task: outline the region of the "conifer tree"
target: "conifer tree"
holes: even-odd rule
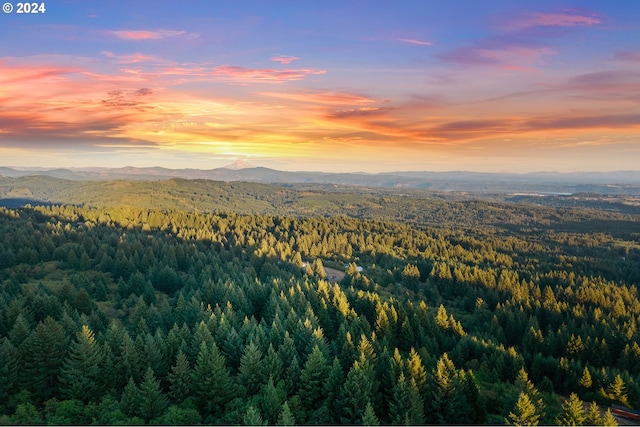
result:
[[[521,391],[515,406],[513,410],[505,420],[507,424],[517,426],[537,426],[539,422],[539,415],[537,415],[536,407],[529,398],[528,394],[523,391]]]
[[[373,392],[374,386],[372,376],[372,370],[368,365],[368,361],[362,357],[361,352],[361,358],[355,362],[348,374],[342,388],[339,405],[341,412],[340,422],[344,424],[353,424],[360,423],[366,407],[373,399]]]
[[[619,402],[624,405],[629,405],[625,386],[624,381],[620,375],[621,374],[617,374],[612,382],[608,385],[607,391],[611,399]]]
[[[23,382],[28,390],[33,392],[35,398],[40,402],[56,395],[58,391],[58,376],[65,358],[68,344],[62,327],[52,317],[47,317],[44,321],[39,323],[31,334],[24,342],[22,346],[24,350],[23,365]]]
[[[337,413],[337,407],[336,403],[340,395],[340,389],[343,382],[344,375],[339,358],[334,357],[333,363],[330,368],[328,376],[324,386],[324,394],[326,397],[325,401],[330,414],[334,414]],[[328,422],[333,423],[337,423],[338,420],[333,418]]]
[[[413,378],[406,380],[403,372],[398,378],[393,388],[393,394],[389,409],[389,414],[392,425],[420,425],[425,423],[423,400],[419,393],[418,387]]]
[[[285,376],[285,382],[287,389],[288,394],[292,395],[298,392],[300,386],[300,382],[301,368],[300,368],[297,355],[294,355],[289,366],[286,371]]]
[[[173,402],[180,403],[185,399],[191,395],[191,368],[188,360],[185,354],[180,350],[177,355],[175,364],[172,367],[168,377],[170,385],[170,396]]]
[[[254,400],[258,409],[263,416],[264,421],[271,425],[275,424],[276,421],[281,410],[281,406],[286,396],[286,392],[284,388],[284,382],[280,381],[277,388],[272,377],[270,376],[266,384],[263,385],[260,391]]]
[[[272,344],[269,344],[266,355],[263,360],[262,366],[264,367],[264,372],[269,374],[273,379],[275,383],[279,382],[282,378],[283,372],[283,363],[278,354],[275,350]]]
[[[6,337],[0,339],[0,404],[4,403],[11,396],[17,387],[19,367],[18,364],[20,357],[18,349],[16,349],[8,338]]]
[[[147,422],[162,415],[167,406],[167,400],[160,388],[160,382],[156,379],[152,368],[148,367],[139,388],[140,394],[140,400],[139,413],[142,418]]]
[[[233,399],[236,395],[236,388],[232,380],[224,358],[220,353],[215,343],[208,347],[203,341],[200,348],[195,366],[192,372],[192,387],[199,408],[201,412],[205,417],[208,415],[219,419],[224,411],[225,405]]]
[[[294,426],[296,421],[290,409],[287,401],[285,401],[282,406],[282,410],[278,416],[277,425],[282,426]]]
[[[575,393],[571,393],[569,398],[562,406],[562,410],[556,419],[556,421],[559,425],[570,426],[578,426],[583,424],[587,417],[584,410],[582,402]]]
[[[598,426],[603,425],[603,421],[598,404],[595,402],[591,402],[587,415],[585,422],[585,424],[590,425]]]
[[[243,417],[243,424],[247,426],[261,426],[266,425],[262,418],[258,409],[254,405],[249,405]]]
[[[88,326],[83,325],[81,331],[77,334],[76,339],[72,344],[68,355],[64,362],[60,375],[60,387],[63,394],[66,398],[81,400],[85,402],[98,398],[101,394],[101,385],[104,379],[101,370],[101,366],[104,355],[102,347],[96,342],[94,333]]]
[[[305,408],[309,413],[320,408],[326,397],[324,393],[324,386],[329,373],[329,367],[325,356],[317,345],[315,345],[300,374],[300,385],[299,394]]]
[[[256,344],[252,340],[246,347],[240,361],[238,376],[238,380],[245,388],[248,396],[253,396],[259,391],[261,386],[266,382],[265,374],[262,362],[262,353]]]
[[[374,411],[373,405],[369,402],[366,407],[362,418],[362,425],[365,426],[379,426],[380,422]]]
[[[440,328],[444,329],[448,329],[450,327],[449,318],[445,307],[441,304],[438,309],[435,320],[436,320],[436,323]]]
[[[464,372],[459,372],[449,358],[446,352],[438,360],[433,374],[434,382],[432,389],[433,397],[433,409],[439,423],[452,424],[460,423],[469,419],[472,410],[469,406],[463,385],[464,383]]]
[[[422,360],[413,347],[411,350],[406,364],[407,368],[407,377],[409,381],[413,380],[421,394],[426,393],[426,387],[427,375],[422,363]]]
[[[605,426],[617,426],[618,424],[617,420],[614,418],[612,414],[610,409],[607,409],[604,416],[602,418],[602,425]]]
[[[580,386],[587,390],[591,388],[593,383],[591,375],[589,370],[587,366],[585,366],[583,372],[582,376],[579,382]]]
[[[140,392],[133,379],[131,377],[123,390],[122,395],[120,401],[120,409],[126,416],[131,417],[138,416],[140,409],[141,399]]]
[[[515,381],[515,385],[518,390],[527,394],[530,400],[535,407],[539,419],[543,419],[545,416],[545,410],[543,400],[538,390],[535,386],[530,380],[528,375],[524,368],[520,368],[517,376]]]

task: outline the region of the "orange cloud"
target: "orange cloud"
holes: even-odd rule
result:
[[[283,70],[267,69],[254,69],[236,66],[223,65],[214,68],[210,75],[212,75],[228,79],[228,80],[241,83],[279,83],[302,80],[310,75],[321,75],[326,73],[326,70],[306,69],[287,69]]]
[[[279,62],[284,65],[286,65],[296,60],[299,60],[300,58],[292,56],[288,56],[281,55],[270,58],[272,61]]]
[[[506,95],[483,101],[483,105],[442,97],[435,93],[427,97],[413,96],[388,102],[367,95],[336,90],[259,91],[260,98],[248,97],[255,94],[241,91],[241,97],[230,95],[227,99],[207,94],[206,90],[191,93],[175,90],[176,76],[189,82],[218,81],[276,83],[300,80],[323,71],[312,69],[271,70],[224,66],[211,69],[199,64],[181,64],[174,66],[157,66],[107,74],[80,68],[57,67],[50,65],[30,66],[5,60],[0,67],[0,147],[35,145],[46,146],[141,147],[145,140],[156,149],[204,153],[293,157],[328,158],[338,149],[357,155],[359,149],[372,159],[380,153],[395,148],[414,150],[437,147],[442,152],[486,145],[497,148],[505,138],[521,141],[576,135],[596,138],[603,133],[630,134],[640,127],[640,116],[629,111],[629,100],[620,97],[638,92],[640,75],[634,71],[614,71],[583,74],[540,89]],[[580,96],[593,96],[597,101],[586,104],[575,99]],[[521,116],[514,116],[512,111],[521,111]],[[375,145],[376,150],[362,149]]]
[[[360,95],[342,92],[328,91],[309,91],[305,92],[290,93],[282,92],[260,92],[259,95],[288,100],[329,105],[358,105],[374,103],[375,101],[368,97]]]

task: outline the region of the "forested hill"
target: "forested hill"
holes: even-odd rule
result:
[[[382,219],[414,224],[465,227],[489,226],[536,233],[542,230],[618,233],[631,234],[640,232],[640,208],[627,206],[629,214],[607,210],[571,208],[559,206],[540,206],[541,199],[524,198],[520,203],[506,202],[501,198],[456,195],[416,190],[388,190],[362,187],[314,185],[286,186],[253,183],[174,179],[163,181],[72,181],[40,176],[16,178],[0,178],[0,206],[17,207],[26,204],[64,204],[109,207],[117,206],[183,210],[198,212],[232,212],[244,214],[267,214],[297,216],[330,216],[343,215],[364,219]]]
[[[588,172],[565,173],[549,172],[527,173],[492,173],[461,171],[437,172],[424,171],[379,173],[347,172],[343,173],[282,171],[263,167],[256,167],[240,162],[225,167],[213,169],[170,169],[161,167],[85,168],[57,169],[16,169],[0,166],[0,175],[8,177],[22,177],[35,175],[72,180],[94,180],[98,181],[111,180],[164,180],[172,178],[195,179],[204,179],[220,181],[237,181],[278,184],[323,184],[357,186],[381,188],[427,189],[437,191],[467,191],[485,193],[530,192],[564,193],[589,192],[613,195],[631,195],[640,196],[640,171]]]
[[[612,403],[640,409],[640,305],[637,287],[640,276],[640,235],[637,216],[610,212],[467,200],[454,201],[385,193],[349,192],[203,181],[73,183],[60,180],[25,178],[1,181],[3,198],[33,199],[32,207],[0,208],[0,424],[365,424],[616,424],[607,408]],[[37,206],[36,200],[54,203]]]

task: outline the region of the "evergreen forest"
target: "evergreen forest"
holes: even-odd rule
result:
[[[201,424],[256,425],[337,424],[378,425],[465,424],[561,425],[617,425],[609,409],[611,403],[640,409],[640,304],[637,287],[640,276],[640,214],[476,200],[444,200],[436,196],[350,193],[340,189],[316,191],[242,183],[172,180],[150,183],[102,182],[102,192],[81,182],[93,198],[82,203],[82,193],[49,193],[50,202],[0,209],[0,424],[196,425]],[[24,188],[13,195],[32,198],[37,190]],[[138,193],[127,193],[132,186],[154,187]],[[154,191],[166,197],[142,196]]]

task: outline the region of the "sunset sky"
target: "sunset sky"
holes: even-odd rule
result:
[[[447,1],[292,1],[139,1],[47,0],[45,13],[24,15],[13,13],[0,13],[0,166],[37,167],[128,166],[212,169],[243,158],[251,164],[285,170],[349,171],[462,170],[501,172],[640,170],[640,1],[493,1],[489,0]]]

